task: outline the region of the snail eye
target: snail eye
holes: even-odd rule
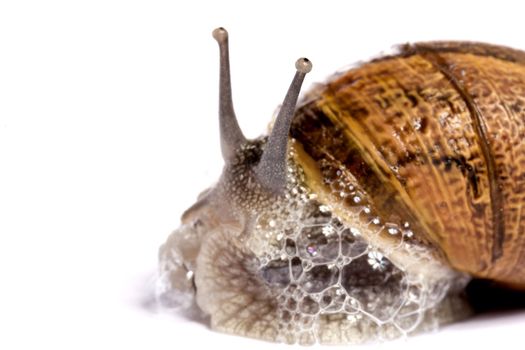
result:
[[[201,219],[195,219],[191,224],[193,229],[197,231],[200,230],[202,230],[205,226],[205,222]]]

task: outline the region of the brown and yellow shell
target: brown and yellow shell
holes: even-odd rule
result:
[[[437,42],[401,46],[398,54],[380,58],[338,75],[311,93],[297,111],[291,127],[291,134],[304,152],[300,152],[300,163],[318,176],[310,177],[310,187],[328,191],[326,176],[337,176],[323,171],[326,161],[349,170],[382,216],[407,220],[422,233],[421,241],[438,248],[440,254],[453,267],[476,277],[490,279],[510,286],[525,289],[525,208],[525,101],[525,52],[484,44],[461,42]]]

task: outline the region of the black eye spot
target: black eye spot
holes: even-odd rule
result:
[[[204,222],[200,219],[196,219],[198,220],[193,221],[192,226],[195,230],[196,229],[200,228],[204,226]]]

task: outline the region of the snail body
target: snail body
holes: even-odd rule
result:
[[[425,43],[401,46],[397,54],[380,58],[339,74],[307,93],[296,107],[301,84],[312,65],[306,58],[296,61],[297,72],[269,135],[251,141],[243,138],[232,107],[226,30],[220,28],[213,32],[221,48],[220,121],[224,171],[217,185],[201,194],[196,204],[183,214],[181,226],[160,249],[159,297],[164,302],[195,309],[210,317],[212,329],[273,341],[335,344],[394,338],[465,317],[471,312],[462,292],[471,277],[490,279],[511,288],[525,289],[525,219],[520,206],[525,203],[525,145],[521,142],[525,129],[525,52],[485,44],[452,42]]]

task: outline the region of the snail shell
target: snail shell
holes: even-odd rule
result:
[[[269,135],[247,141],[236,120],[231,99],[227,32],[220,27],[213,32],[221,53],[219,115],[224,171],[217,185],[199,195],[198,201],[182,215],[182,224],[160,249],[159,300],[166,305],[181,307],[209,317],[212,329],[273,341],[306,344],[318,342],[329,344],[354,343],[402,336],[465,317],[471,312],[462,292],[471,277],[480,277],[518,289],[525,289],[525,221],[521,209],[525,194],[525,147],[521,142],[525,128],[525,53],[506,48],[476,43],[425,43],[401,46],[397,54],[380,58],[338,74],[306,94],[295,108],[302,83],[312,66],[306,58],[297,60],[296,73]]]
[[[364,192],[384,218],[397,217],[416,225],[420,239],[437,248],[452,267],[477,277],[490,279],[519,288],[525,288],[525,213],[522,209],[525,201],[525,53],[501,47],[477,43],[453,42],[436,42],[402,46],[398,55],[381,58],[341,74],[317,90],[307,103],[298,109],[290,132],[303,149],[301,164],[312,164],[312,179],[332,182],[331,174],[320,174],[320,162],[328,160],[336,166],[345,168],[354,176]],[[328,187],[310,182],[309,186],[324,194]]]

